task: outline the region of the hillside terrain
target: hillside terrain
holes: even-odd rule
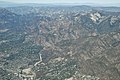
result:
[[[74,7],[66,6],[62,6],[48,7],[50,6],[32,7],[23,6],[19,7],[0,8],[0,80],[57,80],[120,80],[120,7],[101,7],[79,6],[72,6]]]

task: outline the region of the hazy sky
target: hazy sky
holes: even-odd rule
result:
[[[104,4],[110,3],[114,4],[115,3],[120,3],[120,0],[0,0],[1,1],[7,1],[12,2],[25,3],[101,3],[99,4],[103,3],[101,4],[105,3]]]

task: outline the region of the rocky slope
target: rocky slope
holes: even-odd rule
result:
[[[0,11],[0,70],[0,75],[2,80],[22,80],[23,76],[26,77],[31,77],[37,80],[120,80],[120,49],[120,16],[119,12],[112,12],[102,11],[97,8],[87,7],[88,6],[81,7],[76,7],[24,7],[20,7],[5,9],[1,8]]]

